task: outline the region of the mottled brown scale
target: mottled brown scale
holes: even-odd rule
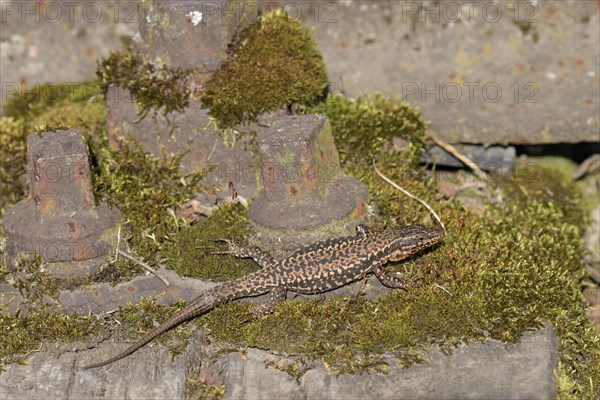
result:
[[[356,227],[357,236],[330,239],[299,248],[286,259],[276,260],[258,248],[240,248],[233,241],[223,240],[229,243],[228,251],[219,253],[244,258],[253,258],[263,269],[238,279],[225,283],[207,291],[199,296],[183,309],[163,323],[149,331],[142,339],[121,353],[105,361],[86,366],[85,369],[103,366],[118,360],[134,352],[161,334],[187,320],[204,313],[224,302],[271,292],[272,303],[255,307],[255,315],[261,315],[273,311],[276,303],[284,300],[286,291],[308,294],[324,292],[340,287],[363,278],[368,273],[374,273],[384,285],[394,288],[405,288],[406,282],[398,277],[387,274],[381,267],[390,261],[400,261],[442,241],[444,236],[442,231],[419,225],[408,226],[395,230],[376,232],[365,226],[360,225]]]

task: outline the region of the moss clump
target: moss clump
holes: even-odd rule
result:
[[[40,349],[40,343],[59,340],[70,341],[83,340],[92,332],[98,332],[103,329],[100,321],[94,316],[82,316],[70,317],[53,312],[49,309],[31,309],[25,314],[15,318],[0,306],[0,329],[3,333],[0,337],[0,371],[4,370],[1,366],[16,362],[27,364],[26,353]]]
[[[226,399],[226,393],[224,385],[216,386],[212,386],[205,383],[201,381],[196,379],[188,378],[186,381],[186,399],[221,400]]]
[[[164,157],[160,159],[143,152],[139,145],[132,143],[126,143],[117,151],[104,147],[103,163],[100,167],[100,175],[96,178],[95,187],[97,193],[111,205],[117,205],[123,213],[131,229],[132,244],[138,254],[145,256],[147,260],[158,261],[161,252],[171,245],[183,221],[175,217],[175,210],[199,191],[199,183],[204,176],[201,172],[193,171],[184,175],[180,170],[181,155],[171,158]]]
[[[45,127],[52,128],[65,127],[82,130],[88,138],[94,133],[101,132],[104,128],[106,120],[103,92],[98,81],[76,84],[43,84],[35,85],[33,89],[11,96],[4,106],[6,116],[23,121],[29,130]]]
[[[120,336],[133,340],[139,338],[140,333],[147,331],[184,307],[183,301],[167,307],[158,305],[154,298],[145,298],[137,304],[130,304],[115,313],[100,318],[92,315],[74,315],[69,316],[60,314],[53,307],[39,303],[30,303],[27,311],[16,316],[9,313],[5,305],[0,305],[0,329],[3,333],[0,337],[0,372],[3,365],[16,362],[27,364],[26,356],[29,352],[40,350],[42,343],[59,341],[70,342],[89,340],[91,334],[101,337],[106,335],[110,331],[119,330]],[[187,345],[186,339],[191,337],[191,331],[183,326],[172,330],[156,339],[160,343],[167,345],[174,354],[178,354],[184,351]]]
[[[248,223],[247,210],[239,203],[224,204],[210,217],[193,225],[182,228],[175,239],[176,245],[171,247],[165,254],[167,258],[167,265],[181,275],[216,281],[225,281],[237,278],[257,270],[256,263],[249,259],[242,259],[231,256],[209,254],[212,250],[226,250],[227,244],[214,242],[218,238],[235,239],[237,243],[242,244],[248,231]]]
[[[257,22],[244,29],[230,53],[227,61],[212,76],[207,83],[201,100],[203,107],[209,108],[211,113],[223,127],[231,127],[241,122],[252,120],[260,113],[277,109],[294,103],[310,104],[322,95],[327,85],[326,69],[313,35],[303,27],[301,23],[279,10],[259,16]]]
[[[129,340],[138,340],[140,333],[146,332],[166,320],[172,315],[179,311],[185,306],[185,302],[181,301],[169,306],[158,305],[156,298],[152,298],[144,297],[138,304],[128,303],[125,307],[121,308],[115,317],[119,322],[120,335]],[[177,329],[174,329],[156,339],[162,343],[169,343],[173,338],[177,338],[181,339],[190,337],[190,331],[181,326]],[[178,346],[171,349],[180,353]],[[108,324],[112,324],[112,321],[107,321]]]
[[[414,168],[423,149],[425,124],[420,118],[420,115],[405,102],[397,103],[379,94],[371,97],[360,97],[354,102],[342,97],[330,96],[322,103],[306,108],[303,112],[314,114],[324,114],[329,117],[342,162],[346,162],[353,157],[355,161],[360,160],[370,163],[372,159],[381,154],[385,144],[395,138],[399,138],[407,142],[407,146],[401,156],[407,166]]]
[[[28,353],[41,349],[41,344],[48,341],[54,341],[58,338],[68,341],[81,340],[94,330],[102,330],[99,321],[95,316],[81,316],[71,317],[59,314],[54,307],[46,303],[48,296],[57,301],[58,293],[54,279],[44,272],[42,261],[40,257],[33,258],[23,258],[19,261],[18,270],[10,270],[4,262],[0,263],[0,281],[5,282],[19,290],[27,307],[27,311],[16,315],[12,314],[7,310],[11,300],[6,293],[0,293],[0,333],[0,372],[4,372],[3,366],[12,363],[28,364],[26,358]],[[0,248],[0,260],[3,254]]]
[[[5,212],[7,207],[15,203],[26,196],[26,187],[25,180],[21,179],[25,171],[27,160],[27,146],[26,137],[28,133],[26,129],[26,123],[21,119],[15,119],[11,117],[5,117],[0,119],[0,158],[2,161],[0,164],[0,182],[2,189],[0,192],[0,218],[2,218]],[[2,229],[0,226],[0,234]]]
[[[58,295],[57,283],[55,278],[53,278],[46,273],[43,267],[41,257],[37,256],[31,258],[25,257],[19,258],[18,265],[10,270],[5,262],[0,265],[0,281],[6,282],[11,286],[18,290],[28,304],[38,307],[44,305],[44,297],[47,296],[56,299]],[[4,251],[0,249],[0,257]]]
[[[106,88],[110,85],[128,89],[138,104],[140,118],[144,118],[151,109],[157,111],[161,109],[164,115],[174,112],[183,112],[189,104],[189,100],[193,92],[192,78],[194,74],[194,70],[185,70],[181,68],[171,69],[160,59],[145,61],[135,55],[129,46],[117,52],[111,52],[109,56],[99,62],[96,73],[99,78]]]

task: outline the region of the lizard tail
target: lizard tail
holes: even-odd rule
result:
[[[230,300],[229,296],[220,296],[216,290],[221,286],[208,291],[199,296],[191,303],[163,323],[149,331],[143,338],[125,350],[111,358],[104,361],[88,365],[82,368],[85,370],[104,366],[112,363],[133,353],[148,343],[161,334],[180,324],[185,321],[204,313],[224,302]]]

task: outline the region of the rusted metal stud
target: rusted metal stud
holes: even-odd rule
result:
[[[360,182],[343,174],[328,118],[323,115],[296,115],[279,117],[267,130],[258,133],[260,192],[250,208],[249,215],[260,235],[262,241],[270,237],[278,242],[289,240],[290,247],[331,236],[337,236],[353,233],[354,226],[366,218],[367,188]]]
[[[115,248],[121,212],[115,208],[110,208],[105,204],[95,205],[88,154],[88,149],[80,132],[75,130],[61,130],[57,131],[30,134],[28,138],[28,167],[26,178],[29,182],[29,197],[19,202],[8,210],[2,222],[3,227],[7,235],[7,262],[14,268],[18,268],[19,256],[32,256],[37,253],[46,263],[47,272],[60,279],[74,279],[84,277],[97,272],[103,264],[107,255],[112,254],[111,249]]]

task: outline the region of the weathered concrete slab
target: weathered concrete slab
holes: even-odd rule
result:
[[[387,374],[371,373],[360,375],[330,376],[321,362],[312,363],[303,375],[297,379],[284,371],[293,359],[256,349],[247,349],[244,354],[237,352],[226,354],[201,367],[219,374],[226,387],[227,399],[387,399],[410,398],[435,399],[550,399],[556,397],[556,377],[554,373],[558,362],[558,341],[551,327],[547,327],[536,332],[526,333],[518,344],[508,344],[493,340],[455,348],[450,356],[435,351],[427,356],[428,364],[418,364],[404,370],[393,357],[385,357],[389,367]],[[198,338],[191,341],[185,352],[175,357],[163,346],[149,345],[134,354],[108,367],[83,371],[82,366],[122,350],[125,344],[104,343],[95,349],[87,350],[79,344],[66,351],[64,344],[54,351],[37,353],[31,357],[29,365],[11,364],[0,376],[0,392],[4,398],[19,399],[42,398],[114,398],[149,399],[158,398],[185,399],[185,378],[191,369],[198,370],[204,350],[201,345],[202,340]]]
[[[556,379],[554,372],[558,362],[558,342],[553,330],[549,327],[538,331],[525,334],[519,344],[510,345],[494,340],[456,348],[451,355],[447,356],[437,351],[427,356],[428,364],[420,364],[404,369],[390,356],[385,359],[391,365],[387,374],[372,373],[360,375],[341,375],[337,377],[328,374],[321,363],[314,364],[298,381],[285,376],[275,367],[264,364],[286,363],[281,358],[260,350],[248,349],[245,357],[240,357],[239,353],[228,354],[221,360],[228,399],[289,398],[318,399],[388,399],[409,398],[434,399],[550,399],[556,396]],[[264,384],[273,381],[272,385]]]
[[[600,13],[600,5],[593,1],[526,1],[504,2],[480,1],[357,1],[288,2],[290,14],[301,16],[305,25],[314,27],[328,69],[329,79],[349,96],[378,91],[390,96],[397,96],[421,108],[424,118],[431,121],[430,129],[435,130],[440,138],[450,142],[515,144],[596,141],[600,140]]]
[[[226,389],[227,399],[237,400],[246,399],[305,399],[303,391],[296,378],[277,368],[276,365],[286,365],[286,360],[280,356],[274,355],[262,350],[254,349],[247,349],[244,356],[237,352],[228,354],[221,358],[215,363],[215,367],[220,370]],[[275,365],[268,366],[269,362]]]
[[[57,354],[50,352],[37,353],[30,358],[29,365],[10,364],[6,367],[6,371],[0,375],[0,393],[3,399],[135,399],[184,399],[187,372],[194,361],[198,350],[193,344],[188,347],[186,352],[174,357],[167,348],[160,346],[140,350],[145,362],[128,360],[110,367],[82,371],[82,366],[123,349],[124,345],[120,344],[103,345],[100,349],[74,351]]]

